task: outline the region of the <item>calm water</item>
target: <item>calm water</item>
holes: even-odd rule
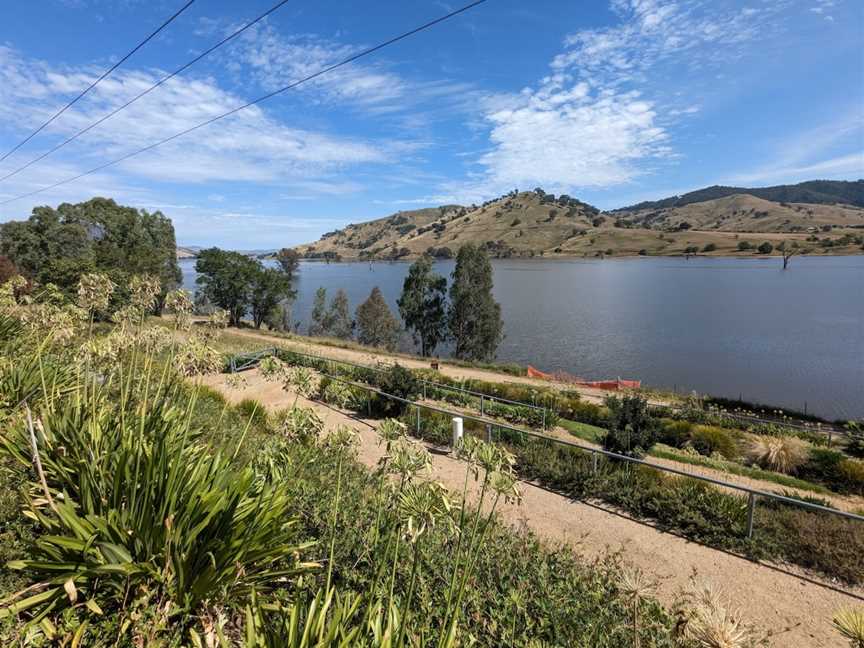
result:
[[[664,258],[593,261],[494,260],[495,294],[502,307],[506,337],[499,348],[498,359],[532,365],[542,370],[562,370],[591,379],[619,377],[641,379],[645,385],[712,394],[803,409],[833,418],[864,417],[864,256],[795,258],[785,273],[778,260],[702,259],[691,260]],[[402,263],[353,263],[331,264],[303,262],[299,274],[293,318],[307,328],[315,289],[323,285],[331,296],[340,287],[347,291],[353,308],[367,297],[373,286],[379,286],[393,309],[409,265]],[[186,287],[194,290],[194,261],[181,262]],[[437,271],[450,277],[453,261],[438,262]]]

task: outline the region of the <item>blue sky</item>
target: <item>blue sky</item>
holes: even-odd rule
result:
[[[121,164],[41,194],[0,206],[0,221],[27,217],[34,205],[84,200],[100,194],[172,217],[179,243],[265,249],[314,240],[324,231],[406,209],[452,202],[479,202],[517,188],[566,193],[607,209],[717,183],[759,186],[818,178],[855,179],[864,175],[864,6],[857,0],[677,0],[551,1],[489,0],[469,12],[331,74]],[[292,0],[261,24],[55,154],[0,184],[0,201],[44,187],[163,138],[456,8],[458,4],[422,0],[370,0],[366,2]],[[5,4],[0,29],[0,150],[7,151],[181,6],[181,0],[46,0]],[[64,115],[0,165],[2,177],[112,109],[274,4],[277,0],[197,0],[186,12]]]

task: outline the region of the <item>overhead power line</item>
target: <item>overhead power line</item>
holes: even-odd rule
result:
[[[275,5],[254,19],[232,33],[176,70],[164,76],[155,83],[128,101],[42,154],[16,169],[1,177],[0,182],[7,180],[52,154],[139,100],[168,81],[238,36],[286,4],[290,0],[282,0]]]
[[[225,118],[280,94],[371,54],[443,22],[486,2],[486,0],[476,0],[469,4],[367,49],[320,70],[226,112],[149,145],[136,150],[111,161],[100,165],[82,173],[41,188],[0,202],[2,205],[33,196],[74,181],[86,176],[122,162]]]
[[[78,95],[29,135],[1,157],[0,161],[4,160],[45,128],[61,115],[69,108],[82,98],[91,90],[127,60],[136,52],[158,34],[193,4],[196,0],[188,0],[185,5],[176,12],[154,31],[116,63],[107,70]]]

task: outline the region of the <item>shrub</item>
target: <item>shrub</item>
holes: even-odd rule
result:
[[[658,430],[658,441],[667,445],[678,448],[682,448],[690,441],[693,425],[688,421],[663,418],[660,422]]]
[[[703,247],[702,251],[705,252],[711,252],[716,251],[717,247],[716,244],[712,243],[708,243]]]
[[[250,398],[245,398],[236,405],[236,410],[249,421],[253,424],[263,427],[267,427],[268,417],[266,407],[258,400]]]
[[[753,462],[763,468],[786,474],[794,474],[806,462],[809,453],[808,446],[799,439],[791,437],[761,437],[753,442],[749,452]]]
[[[857,494],[864,495],[864,461],[852,459],[844,459],[838,463],[838,477],[845,485],[846,490]]]
[[[728,431],[718,427],[701,425],[692,426],[690,442],[694,449],[701,454],[705,456],[710,456],[717,452],[727,459],[732,459],[738,456],[738,450],[736,442],[732,436]]]
[[[752,249],[752,245],[750,242],[746,241],[739,241],[737,247],[739,251],[747,251],[751,249]]]
[[[766,241],[759,245],[757,249],[760,254],[770,254],[774,249],[772,244]]]
[[[646,399],[639,396],[633,396],[627,395],[620,398],[612,396],[606,399],[606,404],[610,412],[609,429],[602,439],[603,447],[610,451],[631,456],[641,456],[648,452],[656,441],[657,433],[657,426],[649,412]]]

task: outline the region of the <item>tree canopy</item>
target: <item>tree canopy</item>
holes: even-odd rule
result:
[[[315,296],[309,329],[309,334],[313,336],[327,336],[348,339],[352,337],[355,323],[351,317],[349,302],[346,291],[339,289],[328,307],[326,302],[327,292],[324,287],[319,287]]]
[[[486,360],[494,358],[499,344],[503,337],[503,325],[500,306],[495,300],[492,293],[493,279],[491,262],[485,250],[469,243],[459,250],[450,288],[450,308],[448,316],[449,331],[455,345],[453,354],[458,358],[473,360]]]
[[[421,355],[428,356],[434,353],[435,348],[447,338],[446,295],[447,283],[445,278],[433,271],[431,259],[426,255],[412,264],[403,285],[402,293],[398,301],[399,311],[407,329],[411,331],[415,344],[419,344]]]
[[[398,320],[394,317],[382,295],[379,287],[375,286],[366,301],[356,308],[356,320],[358,341],[362,344],[385,348],[389,350],[395,350],[398,345],[400,328]]]
[[[197,281],[204,296],[212,303],[229,312],[229,325],[238,326],[247,313],[251,314],[255,327],[259,328],[271,312],[284,300],[294,298],[294,293],[291,287],[291,277],[279,269],[267,268],[258,260],[237,252],[227,251],[216,248],[201,250],[196,261]]]
[[[82,274],[97,272],[105,273],[118,286],[127,286],[132,275],[149,275],[159,279],[164,294],[180,285],[182,277],[176,258],[176,243],[172,221],[159,211],[153,213],[117,204],[113,199],[95,198],[78,204],[63,203],[55,209],[47,206],[35,207],[26,221],[10,221],[0,226],[0,253],[8,258],[26,278],[41,284],[52,283],[71,296]],[[118,300],[126,297],[121,289],[117,294]]]

